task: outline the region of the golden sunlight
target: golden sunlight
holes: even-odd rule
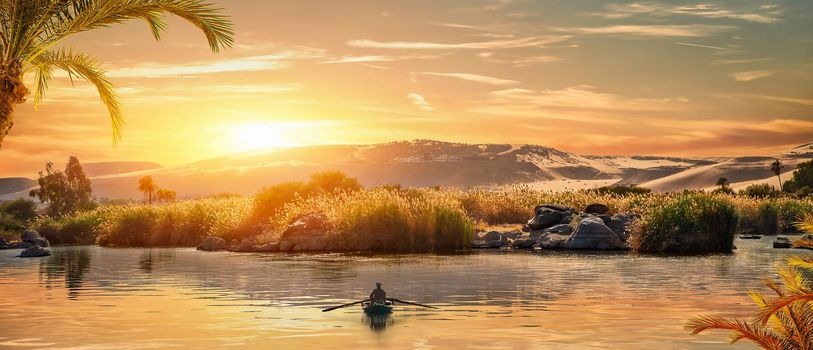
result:
[[[267,123],[250,123],[233,126],[231,132],[231,144],[234,150],[239,152],[278,147],[289,147],[296,146],[296,143],[290,141],[285,138],[285,130],[290,129],[282,125],[278,125]]]

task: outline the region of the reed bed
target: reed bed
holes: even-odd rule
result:
[[[690,191],[671,193],[620,193],[589,191],[555,193],[534,190],[526,186],[516,186],[495,190],[463,190],[451,188],[405,188],[390,186],[365,190],[322,191],[314,195],[277,195],[272,188],[263,190],[262,196],[200,199],[156,205],[133,204],[120,206],[106,206],[60,218],[41,217],[31,224],[54,243],[95,243],[107,246],[194,246],[205,236],[214,235],[228,240],[255,238],[261,243],[277,240],[290,222],[302,213],[321,212],[326,218],[326,229],[332,250],[391,251],[395,252],[464,249],[470,247],[475,226],[522,224],[530,218],[536,205],[544,203],[558,204],[580,209],[591,203],[607,204],[612,214],[622,212],[640,215],[630,240],[633,249],[641,251],[666,251],[701,252],[710,249],[728,251],[736,232],[786,233],[807,214],[813,214],[813,201],[788,198],[760,198]],[[290,188],[281,185],[278,190],[290,192]]]

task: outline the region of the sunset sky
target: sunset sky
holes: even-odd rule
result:
[[[61,44],[96,56],[118,89],[127,118],[123,141],[113,147],[109,119],[94,89],[81,82],[72,87],[65,77],[55,80],[44,103],[36,113],[30,103],[17,108],[14,127],[0,150],[0,176],[33,176],[48,160],[62,165],[71,154],[83,161],[143,160],[172,165],[263,147],[353,143],[360,144],[421,138],[473,143],[534,143],[583,154],[722,155],[767,155],[813,140],[813,1],[642,2],[494,0],[333,1],[307,0],[216,0],[235,22],[236,46],[219,54],[211,54],[202,35],[193,26],[175,19],[161,42],[155,42],[145,24],[137,22],[78,35]]]

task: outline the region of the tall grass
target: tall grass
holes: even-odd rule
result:
[[[637,223],[630,238],[630,245],[634,250],[642,252],[689,252],[693,253],[712,252],[731,252],[733,245],[733,240],[737,230],[739,215],[733,202],[728,196],[716,194],[696,193],[684,193],[671,196],[658,197],[643,211],[641,220]]]
[[[536,205],[547,203],[568,206],[580,210],[590,203],[605,203],[612,213],[626,212],[641,215],[631,237],[632,248],[644,252],[664,251],[685,252],[730,251],[735,231],[786,232],[786,225],[798,221],[806,214],[813,214],[813,201],[787,198],[762,199],[700,192],[619,194],[590,191],[558,193],[537,191],[525,186],[516,186],[495,190],[463,190],[448,188],[405,188],[391,186],[365,190],[346,191],[341,189],[315,192],[307,196],[298,195],[287,187],[272,187],[253,197],[210,198],[157,205],[130,205],[106,206],[58,219],[40,218],[32,224],[55,243],[95,242],[110,246],[193,246],[210,234],[228,240],[254,237],[261,243],[279,240],[287,225],[300,214],[320,211],[325,217],[325,231],[329,250],[380,251],[397,252],[462,249],[470,247],[475,224],[483,226],[524,223],[530,218]]]

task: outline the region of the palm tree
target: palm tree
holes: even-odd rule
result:
[[[784,166],[780,160],[776,159],[775,160],[775,161],[771,163],[771,169],[778,178],[779,182],[779,190],[781,191],[782,189],[781,172],[784,167]]]
[[[152,200],[152,194],[156,191],[156,187],[154,182],[151,176],[143,176],[138,181],[139,185],[138,189],[146,195],[148,196],[148,204],[151,204]]]
[[[67,49],[54,47],[63,39],[74,34],[137,19],[146,21],[155,39],[159,39],[166,28],[166,24],[162,16],[167,13],[177,16],[191,23],[203,32],[212,51],[216,52],[233,44],[232,22],[218,8],[204,0],[0,0],[0,145],[13,126],[13,113],[16,106],[26,101],[29,91],[23,82],[25,75],[30,72],[34,72],[34,108],[43,100],[55,68],[65,71],[70,78],[79,77],[94,85],[108,110],[112,124],[114,143],[120,140],[123,118],[118,100],[112,85],[93,57]]]

